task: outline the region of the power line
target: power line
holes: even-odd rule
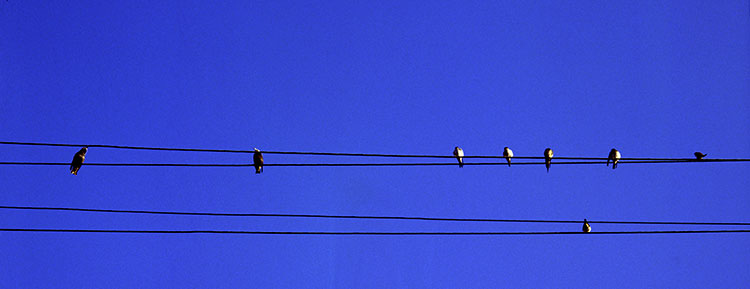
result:
[[[0,228],[0,231],[9,232],[44,232],[67,233],[124,233],[147,234],[233,234],[256,235],[581,235],[624,235],[647,234],[694,234],[717,233],[750,233],[750,230],[697,230],[681,231],[677,230],[665,231],[621,231],[599,232],[590,232],[586,233],[582,232],[370,232],[348,231],[327,232],[325,231],[247,231],[225,230],[127,230],[105,229],[44,229],[22,228]]]
[[[23,142],[16,142],[0,141],[0,144],[18,145],[39,146],[49,146],[72,147],[89,147],[110,148],[121,149],[144,150],[178,151],[210,152],[231,153],[252,153],[255,151],[249,150],[237,150],[215,149],[206,149],[184,148],[171,148],[151,147],[129,146],[114,145],[92,144],[73,144],[51,143]]]
[[[244,153],[249,154],[255,152],[251,150],[208,149],[188,148],[147,147],[137,146],[108,145],[100,144],[73,144],[51,143],[23,142],[18,142],[0,141],[0,144],[17,145],[42,146],[82,147],[92,147],[122,149],[143,150],[176,151],[205,152],[228,153]],[[370,157],[410,158],[455,158],[455,156],[449,155],[402,154],[386,154],[364,153],[315,152],[289,151],[272,151],[260,150],[265,154],[280,154],[303,155],[351,156]],[[689,161],[698,161],[693,158],[620,158],[620,160],[649,160],[674,161],[678,160]],[[574,160],[607,160],[607,157],[556,157],[553,159]],[[462,158],[479,158],[502,159],[504,156],[496,155],[475,155],[473,156],[465,156]],[[514,156],[513,159],[544,159],[544,156]],[[701,161],[706,161],[709,159],[705,159]]]
[[[262,166],[272,167],[275,166],[284,167],[312,167],[317,166],[340,167],[371,166],[456,166],[457,163],[452,162],[450,163],[275,163],[267,163]],[[154,167],[253,167],[252,163],[236,164],[225,164],[205,163],[201,164],[191,163],[84,163],[83,166],[123,166],[134,167],[138,166],[147,167],[149,166]],[[628,161],[619,161],[623,164],[645,164],[668,163],[702,163],[717,162],[750,162],[750,159],[706,159],[698,160],[694,159],[680,160],[673,160]],[[70,166],[70,163],[52,162],[0,162],[0,165],[27,165],[50,166]],[[599,161],[580,161],[558,162],[552,161],[552,165],[575,165],[598,164],[604,164],[607,162]],[[507,162],[490,162],[468,163],[465,162],[464,165],[498,165],[507,166]],[[540,165],[545,164],[542,162],[517,162],[512,164],[513,166],[524,165]]]
[[[450,218],[428,217],[386,216],[339,215],[313,214],[289,214],[267,213],[227,213],[205,212],[187,212],[165,211],[135,210],[98,209],[82,208],[58,207],[11,206],[0,206],[0,209],[31,210],[56,211],[67,211],[109,213],[144,214],[169,215],[204,216],[250,217],[282,217],[305,218],[357,219],[400,220],[442,221],[471,222],[542,223],[582,223],[582,220],[540,220],[518,219],[498,219],[476,218]],[[588,223],[609,224],[671,225],[728,225],[745,226],[750,225],[748,222],[679,222],[657,221],[595,221],[589,220]]]

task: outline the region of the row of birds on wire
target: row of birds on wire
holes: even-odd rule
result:
[[[263,172],[263,166],[264,162],[262,153],[255,147],[253,158],[256,174]],[[612,168],[616,169],[619,161],[621,158],[621,154],[616,148],[612,148],[608,156],[606,165],[609,166],[610,161],[613,163]],[[551,161],[554,154],[552,148],[546,148],[544,151],[545,166],[548,173],[551,166]],[[457,159],[459,168],[463,168],[464,162],[463,163],[464,154],[464,150],[457,146],[454,149],[453,154]],[[511,160],[514,156],[513,151],[508,147],[504,147],[503,156],[506,160],[509,167],[511,166]],[[698,160],[702,159],[708,155],[700,152],[695,152],[694,155]]]
[[[89,147],[84,147],[75,154],[70,167],[71,174],[76,175],[83,164],[88,148]],[[263,172],[264,161],[262,153],[259,149],[255,148],[253,152],[253,165],[257,175]],[[619,161],[621,158],[621,153],[616,149],[612,147],[607,159],[607,165],[608,167],[611,160],[612,164],[612,168],[616,169]],[[545,166],[548,173],[551,166],[551,161],[553,157],[553,150],[547,147],[544,151]],[[453,154],[457,159],[459,168],[463,168],[464,150],[457,146],[454,149]],[[503,156],[506,160],[509,167],[511,166],[511,160],[514,156],[513,151],[508,147],[504,147]],[[695,152],[694,155],[698,161],[708,155],[700,152]]]

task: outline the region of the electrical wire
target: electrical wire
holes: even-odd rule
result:
[[[275,166],[284,167],[312,167],[317,166],[340,167],[371,166],[458,166],[457,162],[449,163],[275,163],[266,163],[262,165],[265,167],[271,167]],[[252,167],[253,163],[237,164],[223,164],[205,163],[201,164],[191,163],[84,163],[83,166],[98,166],[155,167]],[[704,159],[700,160],[692,159],[687,160],[663,160],[641,161],[620,161],[619,164],[645,164],[668,163],[690,163],[731,162],[749,162],[750,159]],[[70,163],[52,162],[0,162],[0,165],[26,165],[49,166],[70,166]],[[604,164],[607,162],[599,161],[584,161],[554,162],[553,160],[552,165],[567,165]],[[471,166],[472,165],[482,166],[487,165],[498,165],[507,166],[507,162],[492,162],[470,163],[464,162],[463,165]],[[512,164],[513,166],[524,165],[541,165],[545,162],[517,162]]]
[[[631,231],[579,232],[565,231],[567,232],[370,232],[348,231],[335,231],[331,232],[323,231],[248,231],[226,230],[127,230],[105,229],[44,229],[22,228],[0,228],[0,232],[44,232],[67,233],[125,233],[148,234],[233,234],[256,235],[624,235],[647,234],[694,234],[717,233],[750,233],[750,230],[696,230],[682,231],[678,230],[662,231]]]
[[[306,214],[252,213],[227,213],[205,212],[187,212],[165,211],[137,210],[95,209],[87,208],[55,207],[21,206],[0,206],[0,209],[25,210],[60,211],[90,212],[103,213],[147,214],[166,215],[203,216],[246,217],[281,217],[304,218],[358,219],[397,220],[445,221],[458,222],[494,222],[517,223],[582,223],[582,220],[570,220],[506,219],[466,218],[413,217],[403,216],[378,216],[344,215]],[[748,226],[750,222],[681,222],[659,221],[602,221],[588,220],[588,223],[607,224],[627,224],[650,225],[715,225]]]
[[[108,145],[100,144],[73,144],[51,143],[25,142],[20,142],[0,141],[0,144],[15,145],[42,146],[82,147],[91,147],[122,149],[143,150],[176,151],[203,152],[230,153],[244,153],[249,154],[255,152],[251,150],[208,149],[186,148],[147,147],[137,146]],[[452,155],[435,155],[413,154],[386,154],[364,153],[315,152],[287,151],[270,151],[262,150],[260,152],[266,154],[316,155],[341,156],[378,157],[401,158],[456,158]],[[620,158],[620,160],[648,160],[675,161],[679,160],[688,161],[698,161],[694,158]],[[574,160],[606,160],[609,158],[603,157],[556,157],[553,159]],[[462,158],[488,158],[492,159],[503,158],[503,156],[497,155],[476,155],[472,156],[465,156]],[[544,156],[514,156],[513,159],[544,159]]]

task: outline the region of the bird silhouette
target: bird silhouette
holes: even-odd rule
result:
[[[464,153],[462,149],[456,146],[453,152],[453,155],[456,156],[457,160],[458,160],[459,166],[461,169],[463,166],[463,161]]]
[[[695,152],[694,155],[696,158],[696,159],[700,160],[707,156],[707,154],[703,154],[700,152]]]
[[[553,156],[553,152],[551,148],[546,148],[544,152],[545,161],[545,165],[547,170],[548,173],[551,165],[551,160]]]
[[[514,155],[512,150],[507,147],[505,147],[504,150],[503,155],[507,161],[509,168],[511,165],[511,159]]]
[[[263,164],[264,162],[263,157],[260,151],[256,148],[255,147],[253,157],[254,165],[256,172],[256,174],[261,174],[259,173],[263,172]]]
[[[71,174],[76,175],[81,167],[84,161],[86,153],[87,153],[87,147],[84,147],[75,154],[73,159],[71,163],[70,170]]]
[[[613,162],[613,169],[616,169],[617,166],[620,158],[621,158],[621,155],[619,151],[614,148],[612,148],[609,154],[607,161],[607,166],[609,166],[609,163],[611,159]]]
[[[586,219],[584,219],[584,223],[582,227],[582,231],[585,233],[587,233],[591,232],[591,228],[589,224]]]

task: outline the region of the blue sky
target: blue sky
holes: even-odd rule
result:
[[[464,1],[306,2],[194,1],[9,1],[0,2],[0,140],[175,147],[421,154],[449,154],[458,145],[469,155],[499,155],[507,145],[519,156],[541,156],[547,146],[558,156],[606,156],[614,146],[626,157],[691,157],[696,150],[717,158],[750,158],[750,10],[747,1]],[[738,288],[750,283],[749,234],[677,235],[435,236],[269,236],[0,233],[0,287],[7,288],[497,288]],[[570,219],[668,221],[749,221],[750,203],[746,163],[641,164],[623,164],[614,171],[603,165],[555,166],[547,174],[543,166],[389,167],[269,167],[259,176],[249,168],[152,168],[84,166],[76,177],[64,167],[0,166],[1,205],[192,211],[379,215],[529,219]],[[183,229],[346,231],[579,231],[580,224],[481,224],[386,221],[116,215],[0,210],[0,228]],[[251,155],[132,151],[91,148],[86,162],[159,162],[234,163],[251,162]],[[79,148],[1,146],[1,161],[68,162]],[[346,161],[338,158],[265,155],[267,163]],[[593,224],[594,231],[683,229],[687,227]]]

